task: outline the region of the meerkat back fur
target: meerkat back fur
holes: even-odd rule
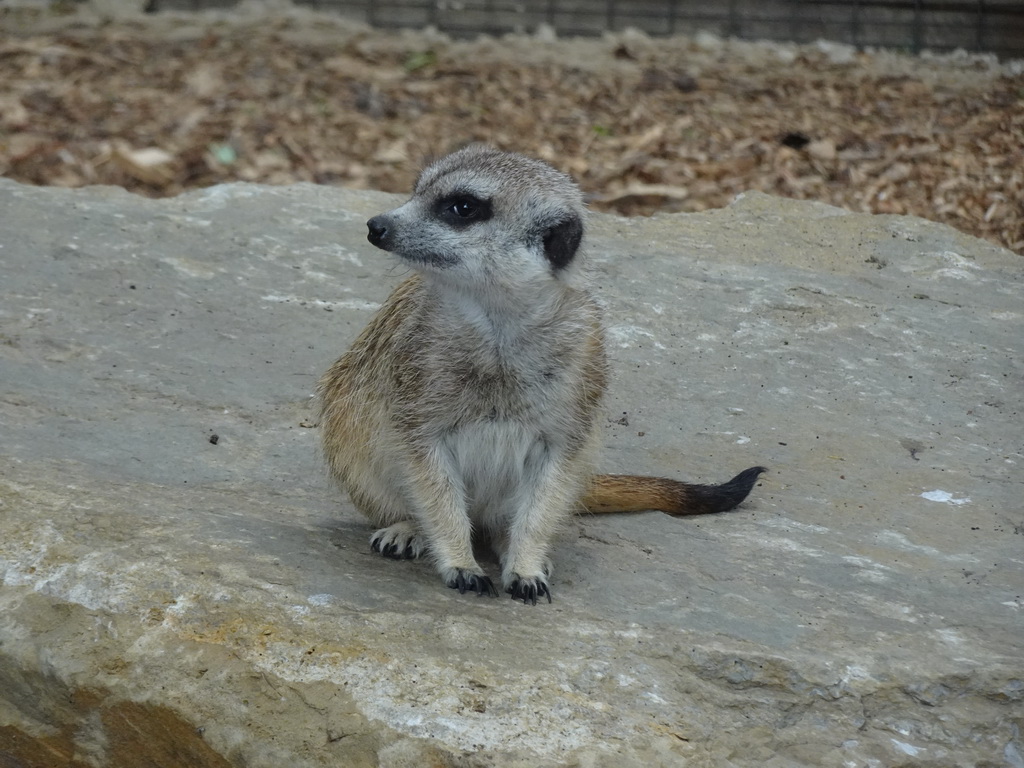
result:
[[[752,467],[721,486],[700,486],[666,479],[593,474],[599,441],[598,410],[608,380],[600,308],[588,288],[582,249],[585,211],[580,191],[570,178],[543,162],[473,144],[430,165],[420,174],[408,203],[368,221],[369,242],[399,257],[416,272],[397,287],[348,352],[323,375],[318,388],[324,456],[331,474],[377,527],[370,546],[389,558],[430,556],[448,587],[495,596],[498,591],[473,556],[473,533],[487,536],[501,561],[503,590],[526,603],[551,598],[549,546],[560,524],[575,511],[609,512],[658,509],[676,515],[729,510],[744,500],[763,468]]]

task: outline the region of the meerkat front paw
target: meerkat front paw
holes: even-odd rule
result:
[[[476,573],[460,568],[451,568],[449,573],[444,576],[447,587],[458,590],[460,594],[464,594],[468,591],[475,591],[478,596],[498,597],[498,593],[489,577],[481,573]]]
[[[425,539],[410,522],[402,521],[376,531],[370,538],[371,548],[383,556],[395,559],[409,559],[421,557],[426,550]]]
[[[527,578],[522,577],[516,573],[510,575],[511,580],[505,590],[513,600],[522,599],[525,604],[536,605],[538,598],[546,596],[548,603],[552,602],[551,592],[545,576],[538,576]]]

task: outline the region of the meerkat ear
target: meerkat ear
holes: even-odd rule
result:
[[[546,229],[543,234],[543,240],[545,256],[556,270],[566,267],[573,259],[580,245],[583,234],[583,225],[581,220],[576,214],[570,214],[565,218],[561,219]]]

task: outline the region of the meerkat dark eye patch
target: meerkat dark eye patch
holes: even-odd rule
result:
[[[481,199],[470,194],[456,193],[440,199],[436,204],[436,213],[440,219],[451,226],[460,228],[490,219],[492,215],[491,201]]]
[[[566,267],[573,259],[580,245],[583,234],[583,224],[579,217],[572,215],[568,216],[545,229],[542,236],[545,256],[556,270]]]

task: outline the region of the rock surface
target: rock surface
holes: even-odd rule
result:
[[[577,520],[555,551],[554,604],[533,606],[455,594],[424,563],[384,561],[368,551],[369,526],[321,476],[309,398],[316,377],[351,341],[402,271],[365,242],[363,220],[394,202],[388,195],[318,187],[223,186],[160,202],[105,188],[41,189],[0,182],[0,764],[24,766],[876,766],[1024,766],[1024,504],[1021,500],[1024,314],[1024,265],[1019,256],[925,220],[852,214],[824,206],[748,194],[727,210],[642,220],[594,216],[588,242],[607,312],[614,379],[607,405],[606,469],[717,481],[755,463],[771,468],[748,502],[731,514],[679,520],[654,513]]]

